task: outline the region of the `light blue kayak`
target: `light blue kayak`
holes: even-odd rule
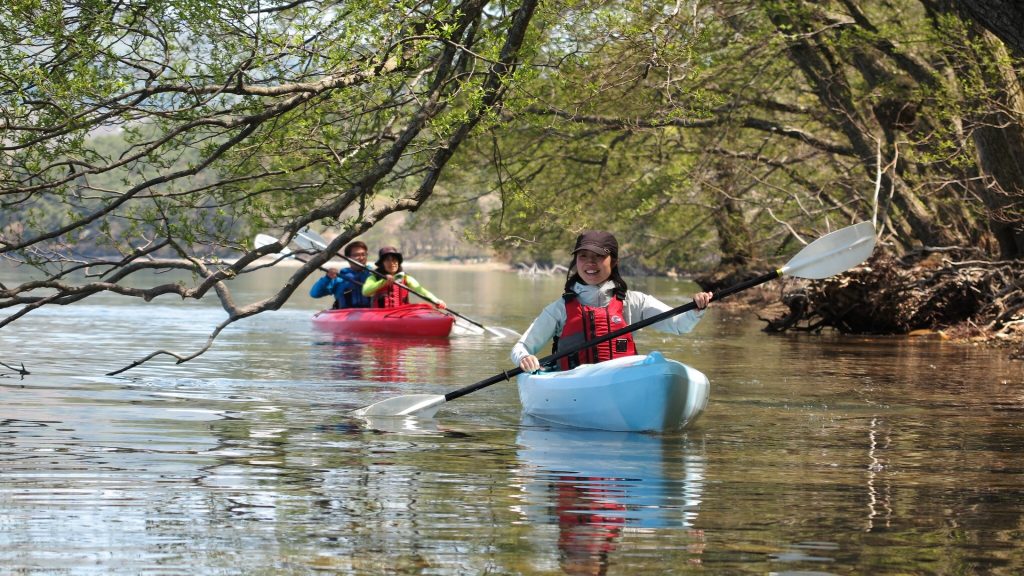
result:
[[[710,387],[707,377],[699,371],[682,363],[664,357],[658,351],[648,354],[615,359],[597,364],[583,365],[568,371],[520,374],[517,378],[520,399],[524,413],[549,422],[570,427],[613,431],[668,432],[681,429],[692,423],[706,409]]]

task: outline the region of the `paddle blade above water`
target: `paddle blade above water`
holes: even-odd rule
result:
[[[875,245],[875,230],[872,223],[866,221],[830,233],[816,240],[804,248],[797,254],[779,271],[783,274],[808,279],[823,279],[843,272],[865,261],[871,254]]]
[[[298,245],[304,249],[311,250],[324,250],[327,246],[327,242],[323,237],[309,229],[305,228],[297,233],[293,241]]]
[[[261,248],[268,245],[273,244],[278,242],[278,239],[272,236],[265,234],[256,234],[254,241],[254,246],[257,248]],[[284,247],[277,253],[290,256],[291,252],[290,248]]]

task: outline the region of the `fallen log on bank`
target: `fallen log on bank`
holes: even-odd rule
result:
[[[1024,261],[991,261],[978,257],[978,250],[967,248],[925,249],[897,257],[880,250],[866,263],[842,275],[819,281],[805,283],[783,296],[785,312],[774,318],[764,319],[766,332],[781,332],[789,330],[818,332],[827,327],[850,334],[909,334],[918,331],[940,331],[952,338],[992,340],[1024,346]],[[1024,354],[1023,348],[1016,354]]]

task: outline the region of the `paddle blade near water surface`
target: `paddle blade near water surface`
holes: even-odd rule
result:
[[[411,416],[426,418],[433,417],[441,405],[447,401],[444,395],[419,394],[412,394],[387,399],[350,412],[350,415],[359,417],[368,416],[384,416],[388,417]]]
[[[485,326],[471,323],[465,320],[460,316],[456,315],[457,319],[453,326],[452,335],[457,336],[478,336],[486,333],[497,338],[501,338],[518,339],[522,334],[510,328],[499,326]]]
[[[457,318],[452,327],[451,336],[477,336],[482,335],[486,332],[483,329]]]

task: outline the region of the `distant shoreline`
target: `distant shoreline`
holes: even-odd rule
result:
[[[403,268],[418,269],[449,269],[470,270],[493,271],[511,271],[514,269],[507,264],[488,260],[489,261],[464,263],[458,262],[436,261],[421,261],[407,262],[403,263]]]
[[[465,270],[488,271],[514,271],[513,267],[507,264],[491,260],[465,263],[445,261],[411,261],[403,262],[403,268],[407,269],[432,270]],[[278,261],[274,266],[300,267],[303,263],[292,258]],[[345,268],[350,266],[349,262],[337,259],[326,262],[323,267]],[[273,257],[265,257],[255,262],[262,264],[273,261]]]

